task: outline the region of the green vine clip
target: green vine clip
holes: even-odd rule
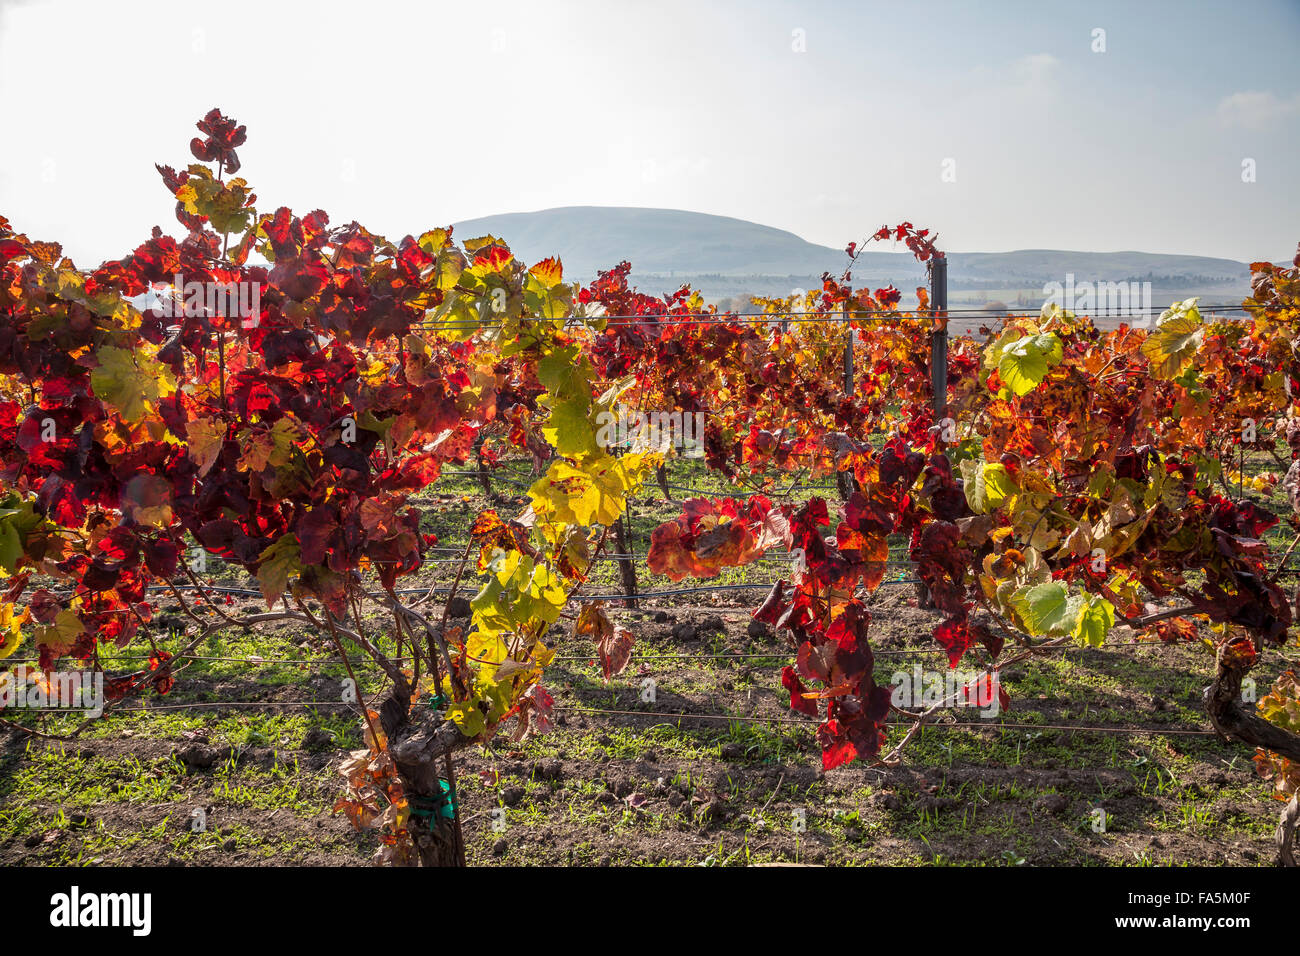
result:
[[[427,798],[412,794],[407,796],[411,816],[419,816],[433,820],[438,817],[449,820],[455,820],[456,805],[454,796],[447,781],[440,781],[442,793],[441,798]]]

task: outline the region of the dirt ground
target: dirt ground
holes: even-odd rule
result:
[[[1203,647],[1135,645],[1125,628],[1114,631],[1107,646],[1014,665],[1002,676],[1013,706],[994,721],[956,710],[912,740],[898,768],[849,765],[823,773],[811,721],[791,713],[779,676],[791,648],[748,615],[784,567],[776,560],[726,574],[717,581],[753,589],[644,597],[638,610],[610,609],[639,639],[630,668],[606,684],[589,641],[573,637],[571,617],[553,631],[559,656],[544,680],[556,698],[556,728],[549,735],[465,751],[457,758],[461,819],[472,865],[740,865],[761,863],[991,865],[1267,865],[1273,860],[1273,832],[1281,805],[1254,774],[1249,750],[1210,735],[1200,696],[1210,677],[1211,656]],[[344,671],[322,636],[281,625],[250,632],[227,630],[199,650],[206,658],[179,675],[172,694],[132,703],[65,742],[0,729],[0,863],[9,864],[366,865],[378,842],[372,833],[358,833],[332,808],[344,789],[336,767],[361,742],[356,708],[341,703]],[[879,682],[898,670],[947,667],[928,636],[934,621],[900,571],[873,596],[871,633]],[[487,500],[469,486],[438,500],[428,521],[449,544],[466,515],[492,505],[508,514],[517,497]],[[650,492],[633,507],[633,538],[643,553],[649,529],[677,509]],[[1261,688],[1299,657],[1294,645],[1255,671]],[[619,590],[612,561],[587,590],[595,594]],[[178,607],[164,604],[162,617],[183,641]],[[382,692],[380,674],[362,672],[367,697]],[[79,722],[63,716],[42,726],[64,734]],[[646,576],[641,590],[676,589],[671,582]],[[227,610],[253,612],[258,602],[238,596]],[[443,580],[455,567],[444,562],[430,579]],[[233,570],[221,583],[248,581]]]

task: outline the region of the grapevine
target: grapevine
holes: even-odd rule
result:
[[[328,637],[355,685],[354,659],[380,668],[387,681],[379,698],[359,701],[365,745],[344,761],[338,812],[381,833],[380,862],[431,865],[464,863],[453,754],[505,732],[517,740],[551,729],[555,704],[542,679],[556,655],[554,628],[605,553],[627,560],[623,517],[631,498],[663,467],[666,448],[613,445],[603,428],[632,409],[701,416],[704,463],[732,486],[728,495],[682,501],[680,515],[653,530],[647,566],[673,580],[707,579],[780,550],[794,561],[752,615],[787,638],[790,657],[779,678],[793,711],[815,724],[824,769],[860,761],[894,764],[935,711],[902,707],[876,672],[871,604],[894,550],[904,550],[938,619],[931,635],[952,669],[973,661],[981,677],[962,691],[1016,706],[997,678],[1010,663],[1080,645],[1100,647],[1116,626],[1131,626],[1142,640],[1204,644],[1216,667],[1204,704],[1217,733],[1255,748],[1256,768],[1286,803],[1278,851],[1293,863],[1297,739],[1295,675],[1283,675],[1254,710],[1243,705],[1242,682],[1268,652],[1294,641],[1296,602],[1281,589],[1278,569],[1300,541],[1300,267],[1257,263],[1245,322],[1207,320],[1194,299],[1172,304],[1152,327],[1103,328],[1056,305],[950,341],[945,395],[933,395],[931,334],[946,323],[920,288],[911,310],[897,288],[855,289],[852,270],[870,242],[899,241],[923,263],[942,257],[932,233],[903,222],[847,246],[847,267],[810,293],[758,301],[761,315],[721,314],[688,287],[657,297],[632,288],[624,261],[585,284],[566,282],[560,261],[520,262],[503,239],[435,228],[394,241],[325,214],[263,205],[241,171],[246,128],[214,109],[200,121],[187,167],[157,166],[183,237],[158,229],[121,259],[82,270],[55,243],[30,238],[0,216],[0,621],[0,658],[30,643],[37,664],[13,676],[43,682],[66,661],[102,673],[101,648],[141,645],[145,667],[104,676],[110,709],[129,698],[170,692],[192,651],[218,629],[294,622]],[[407,587],[439,542],[423,529],[420,499],[451,466],[472,466],[483,483],[507,453],[535,466],[521,512],[484,511],[473,518],[449,594],[410,598]],[[593,639],[605,681],[627,668],[636,637],[595,601],[572,615],[575,633]],[[210,554],[252,575],[267,608],[256,614],[229,612],[191,569],[195,554]],[[1236,448],[1272,455],[1277,470],[1249,479],[1254,490],[1285,489],[1292,512],[1281,517],[1241,496],[1247,476],[1224,466]],[[166,651],[150,633],[162,593],[198,625],[186,646]],[[800,479],[834,478],[842,500],[791,498]],[[460,594],[471,595],[468,624],[451,623],[449,608]],[[909,728],[891,744],[888,724],[900,716]],[[1280,554],[1275,535],[1284,525],[1295,538]]]

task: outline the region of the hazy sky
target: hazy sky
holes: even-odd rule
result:
[[[145,239],[154,224],[180,232],[153,162],[185,166],[194,122],[213,105],[249,126],[241,174],[256,187],[260,208],[326,209],[335,224],[355,220],[393,238],[472,217],[566,205],[657,206],[729,215],[790,230],[812,241],[840,247],[882,223],[905,219],[936,229],[951,252],[1051,248],[1205,254],[1248,260],[1291,258],[1300,234],[1300,0],[1197,2],[730,3],[719,0],[605,0],[601,2],[313,2],[0,0],[0,211],[34,238],[58,239],[82,266],[121,256]],[[1242,182],[1245,160],[1253,160],[1255,182]],[[1096,29],[1104,30],[1105,52],[1094,52]]]

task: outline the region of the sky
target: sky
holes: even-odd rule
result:
[[[1300,236],[1300,0],[1209,2],[724,2],[717,0],[394,2],[0,0],[0,213],[33,238],[58,240],[82,267],[127,254],[157,226],[181,232],[153,163],[184,166],[195,122],[214,105],[249,127],[240,160],[263,209],[326,210],[336,225],[354,220],[391,239],[486,215],[570,205],[650,206],[727,215],[785,229],[817,243],[839,248],[884,224],[906,220],[939,231],[941,248],[961,252],[1046,248],[1200,254],[1250,261],[1291,259]]]

